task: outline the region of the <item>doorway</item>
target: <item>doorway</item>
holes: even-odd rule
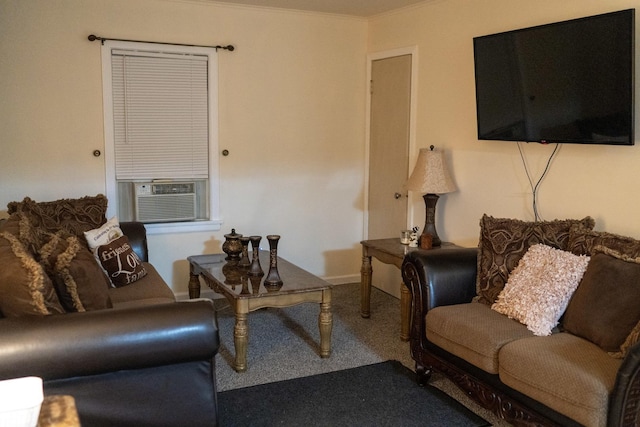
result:
[[[409,159],[412,146],[414,119],[415,81],[414,77],[415,55],[412,49],[382,53],[370,58],[369,63],[370,83],[368,141],[368,172],[366,238],[373,239],[395,237],[399,238],[400,230],[407,228],[409,218],[407,193],[403,186],[408,177]],[[374,270],[372,281],[373,285],[394,296],[400,297],[400,271],[394,266],[381,263],[374,259],[372,266]]]

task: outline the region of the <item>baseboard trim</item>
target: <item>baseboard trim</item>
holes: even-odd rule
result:
[[[356,283],[360,283],[361,279],[360,274],[355,275],[334,276],[328,277],[323,277],[323,279],[333,285],[347,284]]]

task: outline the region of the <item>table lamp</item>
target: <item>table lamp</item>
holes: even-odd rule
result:
[[[432,238],[432,246],[441,246],[441,241],[437,234],[435,226],[435,208],[440,194],[452,192],[457,189],[450,176],[444,156],[443,151],[436,151],[432,144],[429,149],[425,148],[421,149],[414,169],[406,184],[408,190],[422,193],[425,202],[426,212],[425,225],[421,234],[429,234]]]

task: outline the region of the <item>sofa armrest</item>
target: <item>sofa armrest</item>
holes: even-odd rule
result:
[[[148,262],[148,249],[147,244],[146,229],[143,223],[132,221],[130,222],[121,222],[120,227],[125,235],[126,235],[132,248],[142,261]]]
[[[610,397],[608,419],[607,425],[611,427],[615,426],[638,425],[640,422],[640,343],[637,344],[631,348],[624,360],[618,372],[615,385]]]
[[[34,375],[49,380],[91,375],[127,369],[134,369],[211,359],[216,355],[219,345],[219,339],[214,307],[212,301],[200,300],[193,302],[182,302],[125,309],[115,309],[47,316],[27,316],[0,320],[0,379]]]
[[[470,302],[476,294],[477,248],[455,248],[435,251],[412,251],[406,255],[403,262],[402,271],[404,283],[408,286],[414,297],[421,300],[425,311],[438,306]]]
[[[420,250],[409,252],[404,258],[401,270],[404,283],[412,295],[410,338],[412,350],[418,346],[424,345],[423,341],[426,337],[424,319],[429,309],[439,306],[470,302],[476,294],[476,288],[475,283],[477,267],[477,258],[478,250],[474,248],[453,248],[437,250]]]

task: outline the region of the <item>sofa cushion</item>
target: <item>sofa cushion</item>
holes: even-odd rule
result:
[[[514,219],[499,218],[483,215],[480,224],[481,232],[480,232],[477,280],[477,301],[489,305],[493,304],[507,281],[508,277],[530,246],[540,243],[562,250],[567,250],[569,239],[569,231],[573,225],[580,224],[585,229],[593,229],[595,222],[590,216],[580,220],[562,220],[531,222],[527,222]]]
[[[484,304],[473,302],[471,303],[437,307],[429,311],[425,318],[427,339],[441,348],[492,374],[498,374],[498,353],[504,345],[514,340],[534,336],[525,326],[499,313]]]
[[[108,291],[110,283],[104,272],[95,259],[93,255],[79,238],[64,231],[51,235],[50,240],[39,249],[41,261],[53,281],[64,308],[69,312],[98,310],[112,307]]]
[[[491,308],[526,325],[528,329],[538,336],[546,336],[551,334],[565,310],[587,267],[589,257],[577,255],[541,244],[537,244],[530,247],[517,266],[510,275],[504,288]]]
[[[609,395],[613,389],[617,372],[621,364],[621,360],[612,358],[591,342],[567,333],[559,333],[546,337],[535,337],[514,341],[504,346],[499,355],[499,373],[501,381],[512,388],[575,420],[584,425],[591,426],[606,426]]]
[[[110,288],[109,293],[114,308],[127,308],[127,307],[175,302],[175,296],[171,290],[161,277],[157,271],[151,264],[144,262],[143,264],[147,272],[146,276],[130,285],[118,288]]]
[[[0,310],[3,316],[10,317],[25,315],[43,315],[65,313],[56,294],[51,281],[40,264],[36,261],[32,255],[15,235],[9,232],[1,232],[0,237]]]
[[[64,230],[80,238],[84,237],[84,232],[98,227],[106,222],[107,198],[102,194],[95,196],[89,196],[76,199],[63,199],[47,202],[36,202],[27,197],[21,202],[12,202],[7,205],[9,214],[20,212],[28,217],[33,227],[43,231],[53,233]]]
[[[640,258],[630,258],[613,250],[599,246],[594,248],[594,254],[582,282],[576,291],[567,308],[563,321],[563,328],[567,331],[587,339],[609,352],[620,357],[624,355],[621,348],[640,320]],[[627,349],[633,343],[627,343]]]

